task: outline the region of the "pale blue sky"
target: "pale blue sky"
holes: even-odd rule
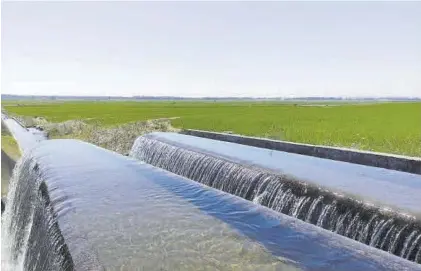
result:
[[[257,97],[304,96],[421,96],[421,2],[174,2],[3,2],[1,15],[2,93],[17,94],[78,95],[142,95],[205,96],[252,96]]]

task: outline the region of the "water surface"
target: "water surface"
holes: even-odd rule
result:
[[[275,212],[232,195],[205,186],[154,167],[94,146],[74,140],[53,140],[42,142],[36,147],[27,152],[17,167],[18,173],[13,181],[6,212],[2,218],[3,229],[2,251],[8,252],[9,257],[2,259],[2,268],[19,265],[12,255],[21,255],[16,248],[22,247],[21,264],[25,270],[58,270],[65,264],[74,264],[76,269],[82,270],[102,268],[108,270],[295,270],[299,269],[318,270],[421,270],[420,266],[400,258],[326,231],[311,225]],[[66,259],[66,246],[71,255],[71,261]]]
[[[370,201],[395,209],[417,215],[421,214],[421,179],[420,175],[338,161],[303,155],[259,148],[232,143],[173,133],[162,133],[156,132],[148,135],[148,137],[169,141],[176,145],[221,157],[234,161],[269,169],[281,173],[293,176],[299,179],[336,191],[362,198],[366,201]]]

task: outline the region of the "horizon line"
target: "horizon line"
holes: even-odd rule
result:
[[[91,98],[95,97],[102,98],[168,98],[191,99],[249,99],[287,99],[312,98],[310,99],[319,98],[323,98],[346,99],[421,99],[421,96],[338,96],[286,96],[264,97],[242,96],[200,96],[196,97],[190,96],[184,96],[162,95],[133,95],[129,96],[109,95],[58,95],[36,94],[16,94],[2,93],[1,96],[31,97],[52,97],[50,98],[58,97],[84,97]]]

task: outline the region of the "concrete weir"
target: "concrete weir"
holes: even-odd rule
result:
[[[11,118],[6,121],[24,154],[16,165],[8,194],[6,207],[2,217],[2,270],[131,270],[135,269],[154,270],[232,270],[233,266],[241,270],[421,270],[421,229],[418,217],[421,197],[419,175],[258,148],[174,133],[153,133],[137,138],[130,155],[149,164],[76,140],[46,140],[35,131],[26,130]]]
[[[70,140],[43,141],[26,152],[16,167],[17,173],[12,182],[9,200],[3,219],[2,258],[2,270],[132,270],[140,268],[146,270],[232,270],[233,265],[241,270],[421,270],[419,265],[302,222],[240,198],[200,184],[160,169],[80,141]]]
[[[388,169],[417,174],[421,174],[421,158],[396,155],[347,149],[316,145],[297,143],[253,137],[207,131],[187,129],[182,131],[183,134],[206,138],[229,142],[251,146],[275,150],[329,159]]]
[[[421,263],[421,224],[419,219],[421,196],[421,183],[418,175],[307,156],[270,150],[179,134],[167,133],[153,133],[138,138],[131,152],[131,156],[177,174],[246,199],[344,236],[415,262]]]

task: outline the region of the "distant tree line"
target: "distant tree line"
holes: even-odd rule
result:
[[[330,101],[328,100],[339,101],[343,100],[347,101],[351,100],[364,101],[376,101],[380,100],[393,101],[417,101],[421,100],[421,97],[284,97],[266,98],[260,97],[256,98],[250,97],[199,97],[201,98],[193,97],[161,96],[134,96],[130,97],[116,96],[54,96],[20,95],[2,94],[0,99],[7,100],[94,100],[98,101],[107,100],[142,100],[140,101],[159,100],[184,101],[188,100],[199,101],[271,101]]]

